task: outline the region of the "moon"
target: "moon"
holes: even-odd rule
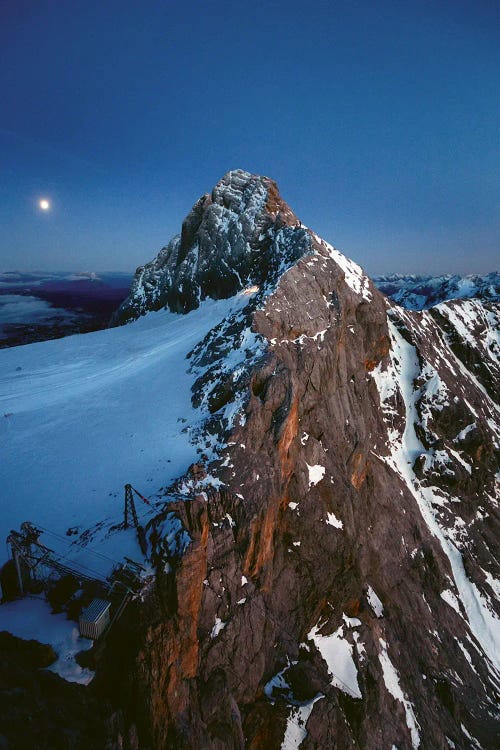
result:
[[[44,198],[43,198],[39,200],[39,207],[42,211],[46,211],[50,210],[51,205],[49,200]]]

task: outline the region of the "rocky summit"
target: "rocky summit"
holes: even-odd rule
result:
[[[193,206],[177,236],[153,260],[137,270],[130,293],[112,321],[132,331],[166,307],[172,326],[213,307],[211,300],[238,299],[218,321],[190,343],[182,364],[194,417],[186,417],[182,434],[192,447],[195,460],[161,490],[161,498],[145,529],[148,561],[155,573],[128,610],[129,631],[123,623],[95,658],[96,677],[88,688],[112,704],[105,726],[108,748],[235,750],[435,750],[497,749],[499,736],[500,654],[498,461],[499,433],[498,301],[487,297],[448,300],[423,311],[407,310],[385,297],[357,265],[300,222],[270,179],[232,170]],[[169,347],[157,325],[157,347]]]
[[[301,223],[280,196],[275,181],[236,169],[225,175],[212,191],[199,199],[183,222],[181,234],[174,237],[154,260],[137,269],[129,297],[121,306],[114,317],[115,323],[122,323],[151,311],[166,307],[175,312],[188,312],[197,307],[204,298],[228,298],[245,286],[268,284],[277,279],[287,266],[309,250],[311,236],[305,231],[296,231]]]

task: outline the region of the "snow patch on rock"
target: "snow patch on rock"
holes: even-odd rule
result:
[[[323,478],[325,474],[325,468],[321,465],[310,465],[306,463],[308,468],[309,476],[309,487],[314,486],[320,482]]]
[[[333,512],[328,512],[327,514],[327,518],[326,523],[336,528],[341,529],[343,528],[343,522],[337,518]]]
[[[397,700],[402,703],[405,711],[406,723],[411,735],[412,747],[416,750],[420,745],[420,741],[419,726],[416,719],[412,704],[405,696],[401,688],[398,674],[389,657],[387,651],[387,643],[381,638],[380,643],[381,649],[379,653],[379,659],[382,669],[384,681],[388,692]]]
[[[500,672],[500,620],[489,605],[485,597],[467,576],[461,554],[453,539],[453,532],[440,525],[436,508],[443,504],[443,496],[431,487],[423,485],[414,473],[413,467],[416,459],[421,456],[433,457],[432,452],[425,449],[417,435],[415,427],[420,421],[416,406],[418,394],[413,385],[422,372],[415,347],[404,338],[393,321],[388,320],[392,344],[390,366],[385,370],[376,367],[373,373],[388,426],[390,455],[384,460],[401,476],[415,498],[431,533],[435,535],[449,560],[453,574],[455,585],[472,631],[482,647],[496,673]],[[394,422],[395,412],[392,395],[400,392],[404,405],[404,424],[402,432]],[[388,393],[392,394],[390,402],[386,402]]]
[[[367,595],[368,601],[370,606],[377,618],[383,617],[384,610],[383,609],[383,605],[381,601],[371,586],[367,586]]]
[[[368,302],[372,300],[372,294],[369,288],[369,279],[363,271],[361,267],[341,253],[331,245],[316,234],[310,230],[312,235],[318,244],[327,251],[328,256],[343,270],[346,284],[358,295]]]
[[[47,668],[67,681],[87,685],[93,680],[94,672],[86,668],[81,668],[75,659],[77,653],[90,649],[94,641],[80,637],[77,624],[67,619],[66,614],[51,614],[51,607],[48,602],[41,598],[35,597],[27,597],[22,599],[0,604],[0,631],[6,631],[25,640],[35,640],[52,646],[58,657],[56,662]]]
[[[285,735],[281,745],[281,750],[297,750],[307,735],[306,725],[314,706],[317,701],[324,697],[323,695],[318,695],[310,701],[299,706],[292,706],[288,717],[285,731]]]
[[[222,630],[226,627],[227,623],[227,622],[222,621],[219,617],[216,616],[214,625],[211,631],[211,638],[213,639],[217,637]]]
[[[339,627],[333,634],[324,636],[319,631],[321,627],[316,624],[308,634],[307,639],[312,640],[326,663],[333,685],[352,697],[361,699],[362,695],[358,683],[356,666],[353,659],[353,645],[343,637],[343,626]]]

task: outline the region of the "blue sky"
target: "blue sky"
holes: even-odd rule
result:
[[[177,231],[193,203],[230,169],[241,168],[273,177],[300,219],[374,274],[388,272],[484,272],[498,268],[500,215],[499,146],[499,3],[479,0],[308,2],[191,2],[140,0],[3,0],[0,9],[0,269],[131,270],[152,257]],[[37,198],[49,196],[53,207],[46,215],[37,210]]]

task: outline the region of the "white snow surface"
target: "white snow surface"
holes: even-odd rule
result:
[[[455,438],[455,442],[458,442],[464,440],[468,433],[472,430],[476,428],[476,422],[472,422],[471,424],[467,425],[464,429],[459,432]]]
[[[306,463],[308,468],[309,476],[309,487],[314,486],[320,482],[323,478],[325,474],[325,468],[321,465],[310,465]]]
[[[483,350],[487,358],[491,359],[497,368],[500,364],[498,353],[500,352],[500,334],[497,315],[485,308],[475,300],[464,300],[459,306],[448,303],[443,303],[437,306],[438,310],[447,317],[461,337],[465,341],[473,348],[477,348],[478,341],[471,331],[475,326],[480,325],[484,332],[483,337]]]
[[[306,725],[312,711],[314,704],[324,696],[319,694],[309,702],[299,706],[292,706],[287,721],[284,738],[281,745],[281,750],[297,750],[307,735]]]
[[[461,615],[460,608],[458,601],[456,597],[451,590],[448,589],[441,592],[440,597],[460,615]]]
[[[6,603],[0,605],[0,631],[7,631],[24,640],[34,640],[51,645],[58,656],[58,660],[47,668],[68,681],[87,685],[92,679],[95,674],[91,670],[80,667],[74,658],[78,652],[89,649],[93,646],[93,641],[81,637],[77,626],[74,622],[67,619],[65,614],[52,614],[50,606],[46,600],[36,597],[28,597]]]
[[[202,423],[203,414],[191,405],[191,387],[196,375],[188,373],[186,356],[213,326],[248,303],[248,296],[240,294],[228,300],[205,300],[198,309],[184,316],[164,311],[150,313],[130,325],[0,351],[0,478],[3,494],[0,512],[0,533],[3,538],[26,519],[60,536],[41,539],[49,548],[66,551],[72,541],[68,562],[81,563],[101,575],[108,574],[114,560],[120,560],[125,556],[142,559],[134,530],[110,532],[110,527],[123,521],[123,485],[129,482],[147,497],[183,474],[198,455],[190,434]],[[89,547],[83,552],[79,534],[91,530]],[[138,514],[151,514],[155,511],[136,499]],[[68,527],[77,527],[79,535],[66,537]],[[0,563],[5,560],[6,548],[3,544]],[[88,552],[90,547],[107,558]]]
[[[359,265],[344,255],[330,244],[324,240],[311,230],[310,231],[316,241],[326,250],[328,254],[343,271],[346,284],[358,295],[363,297],[367,302],[371,301],[372,297],[369,287],[369,279]]]
[[[337,518],[333,512],[327,512],[327,518],[326,523],[336,528],[341,529],[343,528],[343,522],[339,519]]]
[[[222,621],[219,617],[216,616],[214,625],[211,632],[211,638],[213,639],[217,637],[220,632],[224,629],[227,623],[227,622]]]
[[[411,702],[405,696],[400,686],[398,674],[389,657],[387,651],[387,645],[383,639],[380,639],[380,643],[381,649],[379,653],[379,660],[382,668],[384,681],[387,689],[394,698],[402,703],[405,711],[406,721],[407,726],[410,731],[412,743],[414,750],[420,746],[419,726],[416,719]]]
[[[381,618],[383,615],[383,605],[381,601],[371,586],[367,586],[367,596],[369,604],[377,618]]]
[[[324,636],[319,633],[320,626],[316,624],[308,634],[307,638],[313,641],[327,665],[333,685],[352,697],[362,699],[357,679],[357,670],[353,658],[353,645],[343,636],[344,626],[340,626],[334,633]]]
[[[486,301],[498,301],[500,290],[500,275],[496,272],[481,276],[476,274],[462,277],[455,275],[447,275],[435,277],[392,274],[383,276],[375,276],[372,280],[379,289],[393,299],[397,304],[409,309],[419,310],[431,307],[446,300],[463,299],[477,297]]]

